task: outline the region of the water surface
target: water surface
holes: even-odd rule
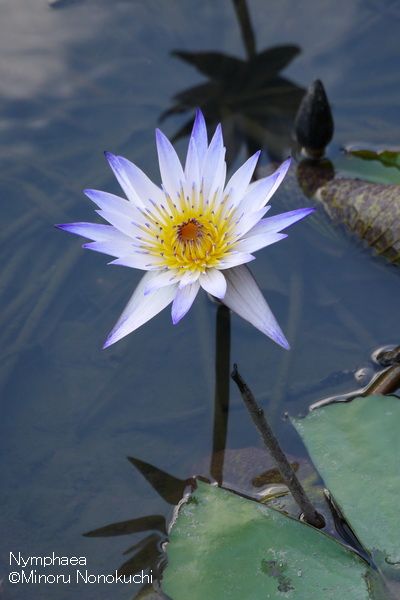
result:
[[[1,348],[0,377],[2,405],[0,460],[3,496],[0,578],[7,579],[9,551],[39,556],[50,552],[87,557],[88,567],[98,574],[113,571],[127,558],[121,554],[145,534],[91,539],[81,535],[105,524],[153,514],[169,515],[171,508],[125,458],[135,456],[183,479],[191,474],[212,449],[216,307],[200,294],[190,314],[175,328],[167,310],[106,352],[101,346],[141,275],[133,270],[106,266],[106,257],[81,250],[79,241],[53,229],[53,223],[93,219],[92,207],[80,191],[87,186],[119,192],[102,154],[105,149],[128,156],[158,182],[154,132],[161,114],[172,106],[172,96],[207,79],[170,53],[174,51],[218,51],[245,58],[245,50],[231,2],[92,0],[61,1],[50,5],[44,0],[3,0],[1,7],[0,113],[3,215],[1,232],[2,278],[0,289]],[[286,411],[296,414],[321,397],[352,389],[356,369],[369,363],[370,353],[378,346],[398,343],[399,270],[378,258],[341,227],[330,225],[321,207],[311,219],[291,229],[289,240],[260,252],[252,268],[293,348],[288,354],[233,315],[231,356],[269,412],[287,451],[302,454],[301,446],[281,416]],[[248,2],[258,50],[281,44],[295,44],[302,50],[282,74],[301,89],[318,77],[324,81],[333,109],[337,132],[329,153],[335,157],[343,144],[358,141],[390,146],[399,144],[396,114],[400,101],[397,58],[400,11],[397,2],[359,1],[328,3],[282,1],[275,6],[256,0]],[[231,449],[260,444],[233,385],[227,444]],[[71,597],[68,586],[31,586],[28,590],[4,583],[6,598],[57,599]],[[74,586],[86,599],[132,598],[133,587]],[[274,197],[275,212],[284,201],[300,207],[311,203],[285,188]],[[175,115],[163,122],[164,132],[172,135],[189,119],[190,113]],[[238,147],[237,162],[246,157],[246,143]],[[186,140],[177,145],[183,157]],[[322,224],[330,230],[329,237],[321,233]],[[264,167],[270,158],[266,147]]]

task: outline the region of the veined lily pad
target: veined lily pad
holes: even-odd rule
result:
[[[310,453],[311,457],[329,489],[361,541],[380,563],[380,556],[384,556],[384,562],[396,565],[400,571],[400,524],[399,509],[400,487],[400,437],[399,433],[400,413],[400,401],[397,397],[383,396],[358,397],[349,403],[338,403],[314,410],[304,419],[294,420],[294,424]]]
[[[380,255],[395,263],[400,264],[400,185],[392,184],[374,183],[359,179],[343,178],[335,177],[332,164],[328,161],[317,162],[304,160],[297,167],[297,176],[299,184],[306,195],[316,198],[324,207],[329,216],[333,221],[343,224],[360,238],[364,240]]]
[[[174,600],[244,600],[270,600],[286,598],[296,600],[336,600],[339,596],[351,600],[371,599],[368,582],[369,567],[362,559],[341,544],[317,530],[265,506],[222,489],[198,481],[198,488],[180,510],[172,529],[167,549],[168,563],[163,575],[162,590]]]

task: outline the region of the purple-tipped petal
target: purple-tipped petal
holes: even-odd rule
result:
[[[119,157],[109,152],[105,152],[105,156],[109,164],[121,187],[129,200],[135,205],[140,207],[144,207],[144,204],[137,193],[128,174],[124,165],[120,161]]]
[[[178,323],[186,314],[189,310],[192,305],[199,290],[200,285],[198,281],[197,281],[182,288],[178,290],[174,299],[171,312],[172,316],[172,320],[174,325]]]
[[[260,290],[254,278],[249,270],[246,266],[238,266],[225,272],[227,283],[227,290],[223,302],[229,308],[284,348],[289,349],[289,345],[285,337]]]
[[[275,215],[261,220],[254,226],[252,230],[248,232],[247,239],[256,235],[263,235],[270,232],[279,232],[314,212],[315,208],[302,208]]]
[[[145,288],[156,275],[154,272],[147,272],[139,283],[115,326],[107,338],[103,348],[107,348],[139,327],[152,318],[172,302],[176,292],[176,285],[173,285],[159,289],[146,296],[144,294]]]
[[[128,237],[121,233],[112,226],[108,225],[94,223],[80,222],[75,223],[59,224],[55,225],[58,229],[96,241],[110,240],[129,241]]]
[[[252,211],[256,211],[265,206],[282,182],[291,164],[291,159],[289,158],[271,175],[255,182],[251,185],[247,193],[240,204],[239,209],[246,213]]]
[[[172,145],[166,136],[158,129],[156,131],[156,142],[161,176],[164,188],[174,202],[180,193],[181,187],[184,181],[184,175],[180,161]]]
[[[235,246],[238,251],[251,253],[268,246],[288,237],[287,234],[283,234],[274,232],[266,232],[266,233],[245,238],[239,241]]]
[[[225,295],[227,286],[226,280],[224,276],[221,272],[216,269],[207,269],[206,272],[200,275],[200,284],[203,289],[207,292],[219,299],[223,299]]]
[[[193,127],[191,137],[195,142],[200,166],[203,162],[207,151],[208,145],[208,141],[207,130],[205,120],[202,111],[198,108],[197,108]]]
[[[293,159],[289,158],[283,162],[273,174],[275,180],[271,188],[268,193],[266,202],[270,201],[269,200],[276,191],[281,184],[289,169],[291,165],[292,160]]]
[[[122,156],[118,156],[118,160],[120,165],[121,170],[123,170],[141,201],[144,205],[148,205],[149,199],[158,204],[160,204],[163,200],[164,196],[162,190],[150,180],[148,176],[138,167],[133,163]]]
[[[119,213],[127,218],[132,219],[135,217],[138,212],[132,203],[120,197],[110,193],[92,189],[86,189],[83,193],[102,210],[104,210]]]
[[[247,190],[257,164],[261,151],[258,151],[245,162],[231,177],[226,186],[226,191],[229,195],[230,202],[231,202],[236,206],[242,199]]]
[[[95,241],[89,243],[83,244],[83,248],[92,250],[112,256],[117,257],[131,253],[133,249],[132,240],[112,226],[94,223],[77,222],[79,223],[74,223],[55,225],[60,229]]]

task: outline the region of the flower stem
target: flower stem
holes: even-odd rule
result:
[[[302,516],[306,522],[318,528],[323,528],[325,525],[325,521],[322,515],[317,512],[307,496],[295,473],[281,448],[265,416],[264,410],[257,403],[253,394],[239,373],[235,363],[231,377],[237,385],[247,408],[261,436],[264,443],[270,452],[275,461],[283,479],[297,504],[302,512]]]
[[[221,485],[223,476],[224,453],[226,445],[228,420],[229,406],[229,393],[230,349],[230,310],[225,306],[221,304],[217,308],[216,329],[216,347],[215,370],[215,394],[214,411],[213,444],[210,471],[213,478]]]
[[[250,59],[256,55],[256,46],[255,37],[251,22],[246,0],[233,0],[234,7],[239,23],[244,44],[246,50],[247,58]]]

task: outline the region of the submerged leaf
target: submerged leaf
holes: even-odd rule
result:
[[[175,600],[219,600],[224,597],[233,600],[250,599],[254,600],[290,598],[300,600],[336,600],[341,597],[351,600],[366,600],[371,598],[367,581],[371,571],[366,563],[344,546],[315,529],[305,524],[287,517],[272,509],[219,488],[199,482],[196,491],[182,507],[172,529],[167,551],[168,565],[163,575],[162,589]]]

